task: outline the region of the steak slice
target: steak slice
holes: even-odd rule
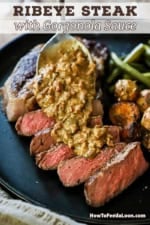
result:
[[[106,143],[108,146],[112,146],[116,143],[119,143],[120,141],[120,137],[121,127],[113,125],[105,125],[104,127],[107,129],[106,134],[107,132],[106,139]]]
[[[37,104],[34,96],[32,91],[32,87],[35,74],[36,70],[36,61],[42,45],[38,45],[29,52],[19,60],[15,67],[13,71],[6,81],[2,89],[3,103],[6,114],[9,121],[15,121],[19,118],[18,117],[29,111],[35,110],[37,108]]]
[[[140,126],[139,122],[134,122],[136,123],[131,123],[130,125],[123,127],[122,128],[120,134],[121,140],[130,143],[128,142],[133,142],[138,141],[141,137],[142,132],[141,125]]]
[[[24,114],[23,116],[19,117],[16,123],[15,129],[16,127],[17,132],[19,135],[30,136],[34,135],[38,132],[47,128],[52,128],[55,122],[54,118],[50,117],[49,117],[41,110],[38,110],[30,112]]]
[[[51,147],[52,148],[44,152],[39,153],[35,155],[36,165],[37,163],[38,167],[44,170],[52,170],[57,169],[58,164],[63,160],[70,158],[74,156],[73,150],[66,145],[64,144],[58,144],[58,145]]]
[[[101,127],[103,126],[103,119],[101,115],[97,116],[91,116],[89,123],[89,126],[93,128],[94,127],[96,126]]]
[[[116,196],[129,186],[131,184],[148,169],[148,163],[146,162],[141,149],[140,144],[139,142],[133,142],[125,146],[124,150],[114,156],[112,160],[107,163],[103,168],[98,171],[92,176],[89,179],[85,184],[84,188],[84,192],[86,200],[89,205],[94,207],[98,207],[103,205],[111,199]]]
[[[47,129],[42,130],[35,134],[35,135],[32,139],[30,145],[30,153],[31,155],[35,155],[36,154],[47,150],[50,149],[51,146],[55,144],[55,141],[50,134],[51,128],[47,128]],[[95,126],[100,126],[101,121],[101,117],[97,116],[95,117],[91,117],[90,120],[93,124],[93,128]]]
[[[9,121],[15,121],[21,116],[25,113],[36,109],[37,107],[37,103],[32,91],[32,86],[34,81],[34,77],[36,72],[36,64],[39,53],[43,44],[41,44],[36,46],[19,60],[14,69],[6,81],[4,85],[0,90],[0,92],[2,92],[4,107],[7,117]],[[107,47],[96,41],[91,40],[81,39],[83,42],[87,47],[91,53],[96,63],[97,70],[98,74],[103,74],[104,72],[104,66],[109,57],[109,52]],[[97,86],[99,86],[99,82],[96,82]]]
[[[123,143],[119,143],[112,147],[107,147],[102,150],[101,151],[96,157],[91,159],[89,158],[81,157],[77,156],[67,160],[61,162],[58,166],[57,172],[60,179],[64,186],[70,187],[78,185],[81,183],[85,182],[87,179],[99,169],[103,167],[106,163],[108,161],[116,154],[119,152],[124,148],[125,144]]]
[[[52,128],[49,128],[42,130],[35,134],[35,135],[32,139],[30,145],[30,153],[31,155],[35,155],[40,152],[46,151],[46,150],[50,149],[51,146],[55,144],[55,140],[52,137],[50,133],[51,129]]]

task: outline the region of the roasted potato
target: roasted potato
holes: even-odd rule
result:
[[[111,108],[110,109],[109,113],[109,117],[111,121],[114,125],[123,126],[129,126],[131,124],[135,123],[140,117],[140,112],[138,107],[135,103],[127,102],[121,102],[113,104]]]
[[[127,141],[127,142],[135,140],[140,137],[140,130],[137,122],[140,117],[140,112],[138,107],[135,103],[127,102],[120,102],[112,105],[111,109],[110,107],[109,115],[111,122],[115,125],[121,126],[122,127],[121,134],[121,140],[123,141]]]
[[[114,89],[115,95],[118,101],[135,101],[138,95],[139,91],[138,87],[135,81],[125,79],[121,79],[117,81],[115,85],[115,91]]]
[[[136,102],[139,107],[140,111],[143,112],[149,107],[150,107],[150,90],[149,89],[145,89],[141,91],[139,96]]]
[[[150,131],[150,107],[148,107],[145,111],[141,120],[141,124],[145,129]]]
[[[145,148],[150,151],[150,132],[148,131],[147,131],[143,134],[142,139],[142,143]]]

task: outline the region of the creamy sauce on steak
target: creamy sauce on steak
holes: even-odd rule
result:
[[[73,149],[76,154],[86,156],[86,157],[94,155],[100,151],[100,149],[104,144],[106,129],[98,127],[90,128],[87,126],[92,110],[93,101],[95,97],[96,93],[95,88],[96,81],[95,70],[96,70],[95,65],[88,57],[78,44],[76,46],[73,40],[66,40],[58,44],[54,45],[54,47],[51,47],[51,55],[48,57],[45,53],[45,55],[40,62],[39,70],[37,75],[37,79],[35,83],[34,90],[35,95],[38,103],[42,109],[48,116],[52,116],[56,118],[56,123],[54,127],[51,132],[51,135],[55,138],[57,142],[62,142],[66,144]]]

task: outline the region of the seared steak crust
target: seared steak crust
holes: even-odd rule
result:
[[[35,48],[30,52],[20,59],[13,71],[12,81],[11,83],[11,87],[12,91],[16,93],[17,94],[21,89],[24,85],[27,80],[33,78],[35,74],[36,70],[36,63],[40,47],[40,46],[36,48]]]
[[[13,71],[6,81],[2,89],[3,103],[6,114],[9,121],[15,121],[19,118],[18,117],[29,111],[35,110],[37,107],[36,99],[35,98],[32,91],[32,86],[35,73],[36,63],[37,58],[42,45],[38,45],[38,46],[34,48],[28,53],[20,59]]]

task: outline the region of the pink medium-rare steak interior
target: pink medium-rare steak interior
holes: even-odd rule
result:
[[[58,167],[57,171],[59,178],[63,184],[64,186],[68,186],[69,187],[79,185],[79,184],[84,182],[97,170],[103,167],[112,157],[123,149],[125,145],[125,143],[119,143],[112,147],[107,147],[102,150],[101,151],[95,158],[91,158],[79,157],[78,156],[61,162]]]
[[[92,206],[94,207],[98,207],[103,205],[111,199],[120,193],[125,189],[131,184],[148,169],[148,165],[149,166],[144,157],[140,146],[140,143],[136,142],[135,142],[128,144],[124,149],[124,150],[114,156],[112,160],[105,165],[102,169],[97,172],[92,176],[89,179],[85,184],[84,191],[87,203]]]
[[[50,117],[48,117],[45,113],[40,110],[36,110],[36,111],[29,112],[20,117],[19,118],[16,123],[15,129],[16,128],[18,134],[26,136],[30,136],[34,135],[38,132],[44,129],[53,127],[53,126],[55,122],[54,118]]]
[[[54,137],[53,139],[51,135],[50,131],[51,133],[51,128],[47,128],[43,130],[35,134],[35,135],[32,139],[30,145],[30,154],[32,155],[36,155],[36,154],[47,150],[51,148],[50,147],[56,143],[54,139]]]
[[[38,166],[40,168],[44,170],[51,170],[56,169],[59,163],[63,160],[70,158],[74,156],[74,154],[73,150],[66,145],[64,144],[59,144],[55,146],[54,146],[49,150],[40,153],[35,156],[36,163]]]

